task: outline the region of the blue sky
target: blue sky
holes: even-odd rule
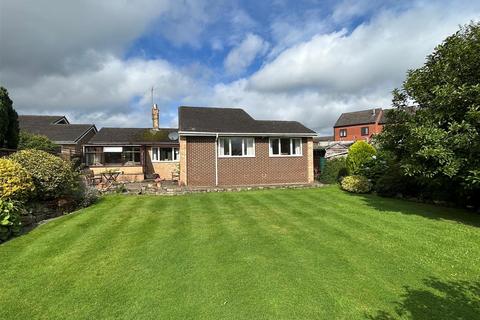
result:
[[[184,105],[243,107],[258,119],[287,119],[300,121],[321,134],[329,134],[333,124],[341,112],[378,107],[389,107],[393,88],[400,86],[408,69],[418,67],[438,43],[457,30],[459,25],[480,18],[480,4],[472,1],[368,1],[364,0],[320,1],[266,1],[148,0],[128,1],[106,0],[101,2],[90,0],[72,2],[56,0],[0,0],[0,35],[2,39],[0,50],[0,83],[8,89],[20,114],[65,114],[74,122],[94,122],[97,126],[150,127],[150,87],[155,86],[155,101],[161,107],[161,125],[174,127],[177,123],[177,106]]]

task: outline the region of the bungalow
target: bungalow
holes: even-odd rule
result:
[[[97,128],[92,124],[71,124],[65,116],[37,115],[19,115],[18,117],[20,130],[23,130],[30,133],[45,136],[60,147],[60,154],[69,159],[81,156],[82,150],[82,146],[92,138],[97,132]]]
[[[131,180],[142,180],[146,177],[157,175],[168,180],[178,178],[181,184],[191,186],[224,186],[247,185],[294,184],[312,183],[314,178],[313,165],[313,139],[315,132],[294,121],[267,121],[255,120],[242,109],[230,108],[179,107],[179,128],[158,128],[158,109],[155,104],[152,110],[153,128],[102,128],[99,132],[85,147],[85,159],[88,166],[97,173],[108,168],[124,172],[120,179]]]

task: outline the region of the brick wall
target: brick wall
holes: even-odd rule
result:
[[[255,137],[255,157],[244,157],[218,158],[218,185],[240,185],[273,184],[306,183],[313,182],[313,144],[306,142],[311,139],[303,138],[302,146],[303,154],[301,157],[269,157],[269,138]],[[215,137],[187,137],[187,177],[188,185],[195,186],[215,186]],[[311,163],[309,166],[309,159]]]
[[[365,140],[369,140],[372,134],[376,134],[382,131],[383,126],[378,124],[365,124],[361,125],[357,125],[345,127],[338,127],[334,128],[334,141],[348,141]],[[366,137],[361,135],[361,128],[368,127],[369,129],[369,133]],[[345,129],[347,130],[347,137],[340,137],[340,130]]]

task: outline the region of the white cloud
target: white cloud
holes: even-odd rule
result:
[[[350,33],[344,30],[315,36],[310,40],[292,46],[281,53],[276,58],[250,77],[229,83],[216,85],[206,101],[214,105],[236,105],[245,107],[255,116],[266,118],[292,119],[300,121],[323,134],[331,133],[331,127],[341,112],[377,107],[390,107],[391,90],[401,85],[408,69],[421,66],[425,58],[444,38],[457,30],[459,24],[463,24],[479,16],[480,10],[479,5],[463,7],[452,4],[457,10],[445,5],[421,5],[399,13],[384,11],[373,17],[369,22],[360,25]]]
[[[71,117],[79,121],[92,121],[103,125],[140,126],[149,126],[150,94],[149,87],[155,86],[155,101],[161,105],[179,99],[188,94],[194,93],[199,84],[192,80],[189,76],[162,60],[146,60],[136,59],[123,61],[113,56],[104,56],[97,63],[99,68],[69,75],[50,75],[41,78],[28,87],[10,87],[10,94],[15,103],[17,109],[23,113],[34,113],[41,108],[44,112],[55,113],[66,113]],[[163,119],[165,125],[170,125],[170,118]]]
[[[229,53],[225,59],[224,64],[226,71],[231,74],[240,74],[244,72],[246,68],[250,66],[255,59],[257,57],[265,54],[268,49],[269,44],[265,41],[259,36],[254,34],[249,33],[238,46],[234,47]]]
[[[392,87],[398,85],[404,77],[406,70],[421,65],[425,58],[441,40],[456,30],[459,24],[465,23],[478,16],[478,12],[454,12],[435,6],[413,8],[399,15],[385,10],[377,16],[369,23],[360,25],[350,33],[344,30],[332,33],[317,35],[309,41],[298,44],[284,51],[273,61],[266,65],[251,78],[250,85],[254,90],[266,91],[303,90],[307,88],[323,91],[356,92],[374,86]]]

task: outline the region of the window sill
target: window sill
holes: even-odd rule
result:
[[[167,160],[161,161],[163,160],[152,160],[152,163],[179,163],[179,160],[173,160],[171,161]]]
[[[298,155],[269,155],[269,157],[274,158],[282,158],[297,157],[301,157],[304,155],[302,154]]]
[[[224,156],[219,155],[218,158],[226,159],[239,158],[255,158],[255,155],[237,156],[228,156],[222,155]]]

